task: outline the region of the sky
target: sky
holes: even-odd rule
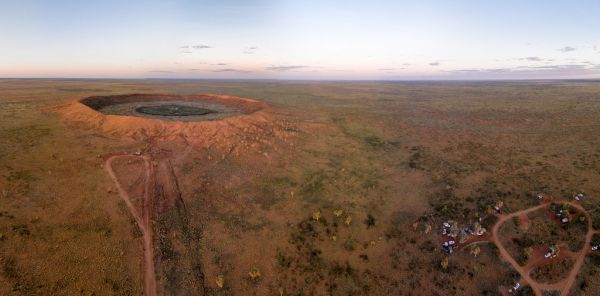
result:
[[[146,78],[371,80],[533,79],[600,78],[600,1],[525,0],[369,1],[214,0],[128,1],[0,0],[0,77],[11,78]]]

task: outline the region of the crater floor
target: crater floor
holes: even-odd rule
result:
[[[113,115],[136,116],[156,119],[178,121],[193,121],[216,120],[224,118],[244,114],[241,110],[232,106],[228,106],[214,102],[167,101],[139,101],[137,102],[129,102],[107,105],[97,110],[100,112],[109,115]]]

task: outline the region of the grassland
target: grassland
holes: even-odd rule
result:
[[[50,108],[85,96],[133,93],[222,94],[261,99],[275,107],[278,120],[288,122],[295,141],[272,147],[258,147],[239,157],[211,149],[195,149],[173,163],[186,209],[158,216],[154,223],[157,275],[160,292],[170,295],[497,295],[499,286],[512,284],[516,275],[498,256],[493,245],[483,245],[476,259],[465,251],[452,256],[446,269],[439,266],[444,257],[437,239],[437,224],[449,218],[469,224],[499,199],[509,213],[536,204],[535,196],[541,192],[548,196],[569,197],[574,191],[587,193],[583,204],[593,216],[600,217],[600,83],[580,81],[472,82],[315,82],[133,80],[0,80],[0,295],[138,295],[142,293],[141,244],[135,223],[118,197],[98,155],[142,149],[149,144],[115,137],[65,123]],[[589,256],[573,293],[597,293],[597,254]],[[178,155],[187,150],[184,142],[159,144]],[[489,229],[494,221],[491,217],[482,224]],[[434,225],[433,232],[425,233],[426,224]],[[222,288],[217,285],[217,278],[223,279]]]

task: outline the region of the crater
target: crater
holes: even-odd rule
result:
[[[68,121],[75,122],[80,126],[94,128],[108,134],[143,140],[151,139],[158,140],[162,139],[166,140],[181,139],[187,142],[204,143],[209,146],[229,146],[237,141],[242,141],[247,138],[259,139],[258,134],[273,130],[273,118],[270,106],[258,100],[231,96],[209,94],[191,95],[145,94],[128,94],[130,95],[94,96],[71,102],[58,108]]]
[[[96,96],[83,99],[81,103],[101,113],[108,115],[131,116],[142,117],[154,119],[176,121],[192,121],[215,120],[252,113],[264,108],[264,104],[258,101],[247,99],[227,96],[211,95],[193,95],[187,96],[135,94],[133,95],[105,96]]]

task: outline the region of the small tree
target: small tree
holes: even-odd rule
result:
[[[353,218],[349,215],[345,218],[344,223],[349,226],[351,223],[352,219]]]
[[[261,271],[256,268],[252,268],[248,274],[252,281],[258,281],[259,278],[260,280],[261,275]]]
[[[442,260],[440,264],[441,266],[444,270],[448,268],[449,263],[449,259],[448,256],[445,256]]]
[[[315,211],[314,213],[313,211],[312,218],[313,220],[318,221],[319,221],[319,220],[321,216],[321,215],[320,211]]]
[[[531,247],[526,247],[524,250],[525,254],[527,258],[531,258],[531,257],[533,253],[533,248]]]
[[[217,276],[215,282],[217,286],[217,287],[222,288],[223,288],[224,284],[224,276],[221,274]]]

